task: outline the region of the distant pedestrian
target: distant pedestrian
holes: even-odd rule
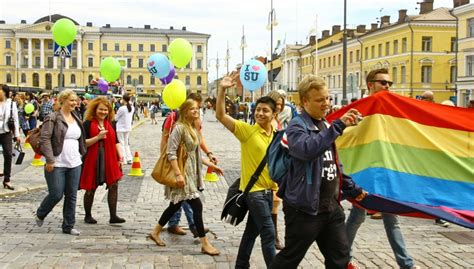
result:
[[[82,157],[86,152],[85,131],[81,121],[73,112],[77,104],[77,97],[73,90],[64,90],[59,94],[58,98],[60,106],[60,110],[49,114],[44,120],[41,131],[40,139],[42,152],[47,161],[44,170],[46,180],[48,187],[48,194],[43,200],[36,212],[36,222],[38,226],[42,226],[45,218],[49,214],[64,195],[63,215],[62,232],[68,234],[75,235],[79,235],[81,232],[74,228],[75,222],[75,213],[77,192],[81,173]]]
[[[123,95],[121,101],[122,105],[117,111],[116,118],[115,116],[116,121],[116,125],[117,135],[119,141],[122,147],[122,152],[124,157],[123,164],[131,164],[133,157],[130,148],[129,136],[132,129],[132,120],[134,109],[130,102],[130,97],[127,93]]]

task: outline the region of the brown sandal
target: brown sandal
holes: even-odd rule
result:
[[[203,248],[201,248],[201,253],[204,254],[212,256],[216,256],[221,254],[220,253],[216,248],[214,252],[212,252],[208,251]]]
[[[148,234],[147,237],[147,239],[152,239],[150,240],[154,241],[157,246],[166,246],[166,245],[163,241],[159,240],[159,241],[155,238],[151,235],[153,234]]]

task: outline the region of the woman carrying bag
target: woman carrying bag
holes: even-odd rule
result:
[[[198,103],[191,99],[187,99],[181,106],[179,110],[179,119],[168,140],[167,153],[167,158],[170,162],[176,178],[176,187],[165,186],[165,193],[166,199],[170,200],[169,206],[163,213],[156,226],[149,236],[158,246],[165,246],[165,243],[160,239],[160,234],[165,226],[176,211],[180,209],[183,201],[186,201],[191,207],[194,213],[193,217],[201,243],[201,253],[209,255],[220,255],[219,251],[211,245],[205,234],[202,215],[203,209],[200,197],[199,189],[201,189],[203,184],[201,169],[202,164],[212,167],[217,173],[222,174],[222,170],[210,161],[202,159],[199,147],[201,139],[199,130],[197,128],[195,123],[200,116]],[[181,171],[178,165],[178,149],[180,146],[185,147],[187,157],[184,166],[184,171]]]
[[[84,127],[86,132],[86,145],[88,149],[84,161],[83,171],[80,182],[80,189],[86,190],[84,196],[85,222],[89,224],[96,224],[97,222],[92,216],[91,212],[96,188],[105,183],[108,190],[108,203],[110,214],[109,224],[125,223],[125,219],[117,217],[118,182],[123,176],[121,169],[121,162],[123,162],[123,156],[121,150],[121,145],[117,139],[116,133],[112,124],[115,113],[109,101],[104,97],[97,97],[89,103],[85,115]]]

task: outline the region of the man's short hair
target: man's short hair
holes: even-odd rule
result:
[[[377,74],[389,74],[388,69],[384,68],[380,68],[382,69],[377,69],[370,71],[366,78],[366,84],[367,86],[369,82],[372,82],[375,78]]]
[[[256,106],[261,103],[269,105],[273,113],[274,112],[276,111],[276,103],[271,97],[267,96],[264,96],[256,100]]]
[[[2,84],[0,88],[0,89],[4,91],[5,95],[5,98],[9,98],[10,89],[8,85],[4,84]]]
[[[306,77],[299,83],[298,87],[298,91],[300,98],[300,102],[303,103],[303,98],[308,98],[308,95],[309,91],[314,89],[316,90],[320,90],[326,88],[326,82],[321,78],[314,75],[310,75]]]

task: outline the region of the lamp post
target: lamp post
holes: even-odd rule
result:
[[[347,30],[346,25],[347,25],[346,21],[347,13],[347,0],[344,0],[344,17],[343,38],[343,75],[342,73],[343,79],[342,83],[343,89],[343,95],[341,103],[342,105],[346,105],[348,104],[347,95],[347,77],[346,79],[347,73]]]
[[[242,57],[241,65],[243,66],[244,62],[244,55],[245,49],[247,46],[246,42],[244,29],[244,25],[242,25],[242,30],[241,45],[240,45]]]
[[[269,13],[268,18],[267,30],[270,30],[271,35],[270,40],[271,38],[270,47],[271,45],[270,52],[270,91],[274,90],[273,89],[273,27],[277,26],[278,24],[277,20],[276,19],[276,13],[274,8],[273,7],[273,0],[271,0],[271,9]]]

